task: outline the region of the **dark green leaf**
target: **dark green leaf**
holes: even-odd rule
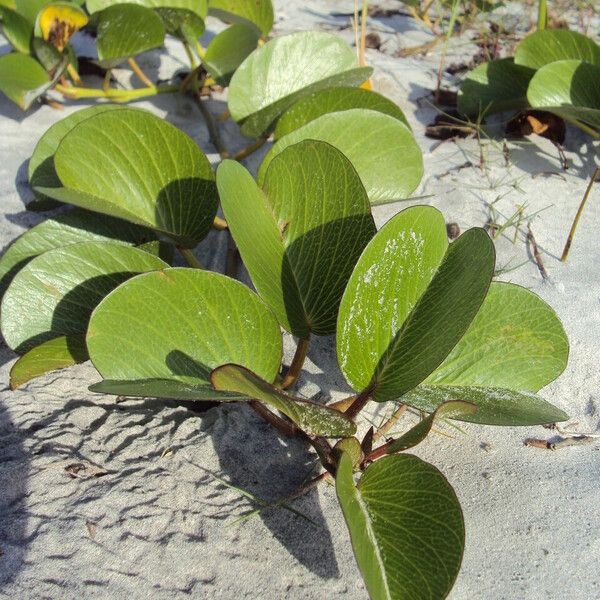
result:
[[[60,188],[39,187],[38,191],[55,199],[98,212],[121,218],[164,233],[179,244],[193,248],[210,230],[217,209],[217,196],[213,173],[209,161],[192,139],[175,127],[148,112],[137,109],[122,109],[95,115],[85,120],[75,127],[63,138],[54,157],[55,169],[64,187]]]
[[[52,83],[43,67],[34,59],[29,56],[18,53],[12,53],[0,57],[0,91],[16,104],[23,110],[27,110],[35,100],[49,88]]]
[[[101,11],[112,6],[125,3],[138,5],[147,8],[151,9],[170,8],[190,11],[194,12],[203,19],[207,14],[207,0],[127,0],[127,3],[122,0],[87,0],[86,5],[87,10],[91,14]]]
[[[281,412],[307,433],[326,437],[340,437],[353,435],[356,431],[356,426],[352,421],[336,410],[289,395],[265,381],[252,372],[238,365],[228,364],[215,369],[211,375],[211,381],[215,390],[236,394],[240,394],[250,400],[254,399],[264,403]]]
[[[20,236],[6,251],[0,260],[0,296],[4,293],[5,289],[19,270],[33,258],[50,250],[79,242],[92,241],[102,242],[107,241],[121,242],[125,245],[139,245],[155,240],[156,236],[151,230],[137,226],[121,220],[108,217],[99,218],[97,214],[79,209],[72,209],[42,222]]]
[[[333,333],[340,299],[349,276],[364,247],[375,233],[375,227],[364,188],[352,166],[342,153],[324,142],[307,141],[288,148],[273,160],[266,174],[264,191],[257,186],[252,177],[241,165],[232,161],[223,162],[218,170],[217,180],[224,213],[245,264],[259,293],[273,309],[283,327],[299,337],[306,338],[312,333],[326,335]]]
[[[369,466],[355,487],[351,460],[345,454],[340,462],[336,477],[336,490],[349,530],[356,559],[364,579],[371,600],[390,600],[441,599],[447,596],[458,574],[464,549],[464,524],[459,502],[452,488],[444,477],[436,468],[414,456],[404,454],[385,457]]]
[[[410,128],[409,124],[400,108],[390,100],[375,92],[361,88],[343,87],[337,87],[319,91],[299,101],[284,113],[278,121],[274,134],[276,140],[321,116],[328,113],[360,108],[367,109],[383,113],[395,118]]]
[[[82,242],[49,251],[33,259],[14,278],[2,299],[1,322],[2,333],[7,344],[18,353],[22,353],[43,342],[59,336],[68,336],[85,333],[91,312],[104,296],[121,283],[136,273],[163,268],[167,264],[146,252],[120,244],[105,242]]]
[[[268,35],[272,29],[274,18],[273,6],[271,0],[254,0],[250,1],[242,0],[208,0],[209,10],[210,14],[228,23],[235,23],[250,24],[257,28],[264,36]]]
[[[62,336],[47,341],[31,349],[17,360],[10,371],[10,388],[14,390],[35,378],[46,374],[52,371],[59,370],[89,360],[84,335],[66,337]]]
[[[194,269],[170,268],[159,272],[145,274],[134,278],[115,290],[102,301],[92,316],[88,330],[87,343],[92,362],[113,391],[108,393],[134,395],[196,399],[225,399],[212,388],[209,379],[212,370],[224,364],[233,363],[243,365],[267,381],[274,381],[280,366],[282,343],[279,325],[270,310],[247,286],[219,274]]]
[[[232,117],[242,124],[242,133],[249,136],[258,136],[271,129],[279,116],[300,99],[318,90],[333,87],[358,85],[366,80],[372,71],[368,68],[358,68],[354,51],[337,36],[320,32],[301,32],[273,39],[252,53],[240,66],[231,80],[228,98],[228,104]]]
[[[432,207],[418,206],[402,211],[381,229],[364,251],[351,277],[341,303],[338,321],[337,352],[342,370],[350,384],[358,391],[373,388],[372,398],[378,402],[398,398],[419,384],[438,367],[465,333],[476,315],[487,293],[493,273],[495,260],[494,246],[486,232],[476,228],[467,231],[448,247],[445,223],[442,214]]]
[[[17,12],[8,8],[0,7],[0,22],[2,33],[13,47],[19,52],[29,54],[31,42],[33,34],[33,26],[26,18]]]
[[[350,109],[343,111],[322,115],[283,137],[274,145],[266,156],[258,172],[258,182],[262,184],[268,167],[274,157],[291,145],[310,139],[329,143],[345,154],[358,173],[372,204],[405,199],[416,189],[423,175],[423,163],[421,151],[410,130],[399,120],[386,114],[366,109]]]

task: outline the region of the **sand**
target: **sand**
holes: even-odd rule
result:
[[[0,351],[0,596],[10,598],[212,598],[365,599],[366,595],[332,486],[322,485],[293,504],[313,522],[279,508],[239,521],[255,504],[223,480],[269,502],[294,491],[315,467],[315,458],[302,443],[281,438],[244,405],[225,405],[200,414],[176,403],[130,400],[116,405],[114,398],[88,393],[87,386],[98,378],[91,366],[84,365],[47,376],[14,393],[7,390],[8,372],[16,356],[3,345]],[[524,203],[532,226],[549,278],[544,281],[526,246],[524,227],[513,242],[514,228],[497,240],[498,266],[509,270],[500,279],[521,284],[539,294],[557,310],[572,343],[568,370],[542,393],[570,414],[571,432],[600,432],[600,256],[598,238],[600,187],[593,192],[566,265],[558,261],[572,220],[595,164],[595,150],[589,138],[569,128],[565,151],[571,167],[563,172],[555,147],[539,138],[509,144],[510,160],[507,166],[500,143],[483,142],[484,168],[480,170],[480,145],[473,139],[438,144],[424,136],[424,127],[436,115],[425,97],[435,85],[441,47],[428,56],[399,59],[390,56],[398,47],[426,43],[432,36],[412,20],[398,15],[371,21],[384,42],[381,52],[369,49],[366,59],[375,68],[374,87],[403,107],[424,153],[425,176],[417,194],[428,198],[376,208],[378,225],[409,204],[430,203],[464,230],[487,222],[490,202],[506,218]],[[597,442],[551,452],[522,445],[526,437],[552,438],[554,433],[543,428],[499,428],[469,426],[432,436],[414,452],[441,468],[457,491],[466,516],[467,544],[462,570],[451,596],[455,600],[600,599],[600,531],[597,507],[600,490],[600,455]],[[26,184],[26,166],[37,139],[48,126],[85,104],[71,105],[62,113],[45,106],[23,115],[3,97],[0,101],[0,245],[4,247],[41,217],[23,209],[31,195]],[[276,34],[305,29],[329,29],[352,41],[348,17],[331,14],[352,11],[352,2],[277,0]],[[348,389],[337,367],[332,337],[315,341],[298,391],[308,398],[319,391],[340,399]],[[200,116],[190,99],[167,96],[139,104],[188,131],[216,163],[217,159]],[[166,76],[185,62],[175,43],[165,53],[146,56],[144,64],[152,74]],[[223,237],[213,233],[198,253],[215,270],[223,266]],[[467,36],[448,47],[448,63],[470,57],[475,51]],[[225,141],[233,151],[246,145],[234,124],[224,127]],[[505,23],[519,21],[524,28],[527,18],[514,3],[500,13]],[[224,109],[223,97],[210,104],[215,115]],[[246,162],[252,170],[260,163],[261,152]],[[294,343],[285,339],[288,359]]]

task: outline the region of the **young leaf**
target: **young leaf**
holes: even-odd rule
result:
[[[166,263],[144,251],[114,243],[104,242],[84,242],[48,251],[32,260],[13,279],[2,300],[1,327],[6,343],[18,353],[22,353],[43,342],[59,336],[68,336],[85,333],[90,313],[103,297],[118,285],[135,274],[165,267]]]
[[[156,239],[155,233],[148,229],[121,220],[108,217],[98,218],[96,214],[79,209],[71,209],[42,222],[23,234],[12,243],[0,259],[0,297],[18,271],[24,267],[30,260],[47,251],[80,242],[91,241],[101,242],[108,241],[119,242],[125,245],[139,246]]]
[[[356,427],[353,422],[338,411],[316,403],[300,399],[289,395],[265,381],[252,372],[238,365],[228,364],[217,368],[211,374],[211,383],[216,390],[241,395],[249,399],[255,399],[280,411],[307,433],[327,437],[345,437],[354,435]]]
[[[512,58],[505,58],[481,64],[471,71],[464,80],[458,95],[458,110],[461,114],[476,117],[480,115],[511,110],[520,110],[528,107],[527,90],[530,81],[535,71],[529,67],[515,64]]]
[[[517,47],[514,58],[515,64],[521,65],[537,70],[552,62],[572,59],[582,61],[600,66],[600,46],[592,39],[575,31],[559,29],[546,29],[534,33],[526,37]]]
[[[364,188],[352,166],[342,153],[324,142],[306,141],[288,148],[273,160],[266,174],[263,191],[258,187],[249,173],[238,162],[226,161],[218,167],[217,182],[225,217],[255,286],[262,298],[271,306],[283,327],[300,338],[308,338],[310,334],[325,335],[333,333],[340,300],[350,274],[363,249],[376,231]]]
[[[216,213],[217,197],[213,174],[209,161],[192,139],[171,124],[143,110],[125,108],[117,111],[103,112],[85,120],[72,129],[62,140],[54,156],[54,166],[63,188],[38,187],[38,191],[52,198],[98,212],[121,218],[164,233],[177,243],[189,247],[194,247],[209,231]]]
[[[531,425],[565,420],[567,415],[535,395],[537,391],[558,377],[566,367],[568,358],[568,341],[562,325],[553,310],[532,292],[512,284],[494,282],[477,316],[464,336],[444,361],[421,385],[402,397],[402,401],[426,411],[432,411],[440,404],[451,399],[459,399],[478,405],[479,409],[475,414],[455,418],[478,423],[496,425]]]
[[[210,42],[203,59],[203,63],[208,71],[220,85],[228,85],[233,73],[246,58],[257,46],[259,39],[259,34],[255,29],[243,24],[235,24],[216,35]]]
[[[219,274],[187,268],[171,268],[135,277],[115,290],[102,301],[92,315],[87,336],[87,345],[92,362],[104,379],[111,380],[101,387],[94,386],[94,390],[120,394],[179,398],[191,400],[224,399],[221,393],[215,391],[209,381],[211,371],[221,365],[231,363],[243,365],[267,381],[274,381],[279,369],[282,351],[281,333],[275,317],[263,302],[245,285]]]
[[[600,134],[600,66],[573,60],[566,60],[549,64],[538,71],[533,78],[528,89],[528,99],[533,107],[554,113],[565,120],[585,129],[591,128],[596,134]]]
[[[495,254],[493,244],[484,230],[476,228],[467,231],[449,246],[444,219],[440,212],[431,207],[419,206],[403,211],[389,221],[370,242],[358,262],[350,279],[341,303],[338,320],[337,353],[344,376],[356,390],[372,389],[372,398],[378,402],[398,398],[419,384],[439,366],[467,330],[486,296],[494,270]]]
[[[423,175],[423,164],[421,151],[410,130],[399,120],[383,113],[365,109],[350,109],[344,111],[326,114],[313,120],[282,138],[274,145],[266,156],[258,172],[258,180],[261,185],[269,165],[274,158],[289,146],[308,139],[324,141],[332,145],[345,154],[356,170],[366,190],[372,204],[395,200],[405,199],[416,189]]]
[[[270,32],[273,26],[274,16],[273,8],[271,0],[253,0],[252,2],[235,0],[208,0],[209,13],[227,23],[241,23],[247,25],[251,25],[258,29],[263,36],[267,36]]]
[[[276,140],[321,116],[329,113],[361,108],[375,111],[392,116],[411,129],[402,111],[395,103],[378,93],[361,88],[343,87],[336,87],[316,92],[307,97],[300,100],[284,113],[278,121],[274,134]]]
[[[62,336],[47,341],[31,349],[17,360],[10,371],[10,389],[14,390],[35,378],[50,372],[58,370],[84,362],[89,359],[85,342],[85,336],[80,335]]]
[[[37,192],[36,187],[61,187],[61,183],[56,173],[54,165],[54,155],[60,143],[66,134],[82,121],[100,113],[121,108],[123,106],[108,104],[107,103],[80,110],[57,122],[46,131],[38,141],[28,165],[29,184],[38,200],[37,209],[46,209],[55,208],[58,203]]]
[[[18,53],[12,53],[0,57],[0,91],[16,104],[23,110],[28,110],[32,103],[50,87],[51,83],[48,75],[39,62],[29,56]]]
[[[97,17],[97,47],[99,62],[104,68],[113,68],[128,58],[163,45],[166,32],[163,22],[157,13],[143,6],[132,4],[116,4],[101,11]]]
[[[274,39],[252,53],[239,67],[231,80],[228,98],[228,104],[232,117],[242,124],[242,133],[249,136],[258,136],[270,130],[279,116],[300,99],[320,89],[345,85],[356,86],[368,79],[372,71],[370,68],[358,68],[355,53],[346,43],[335,35],[319,32],[300,32]]]
[[[0,26],[3,34],[11,45],[19,52],[29,55],[33,34],[33,25],[23,16],[15,11],[5,7],[0,7]]]
[[[96,13],[112,6],[125,3],[130,4],[134,4],[142,6],[146,8],[155,9],[168,8],[185,10],[194,12],[203,19],[206,17],[208,9],[207,6],[207,0],[128,0],[125,2],[122,0],[87,0],[86,7],[90,14]]]
[[[347,455],[342,456],[336,475],[336,492],[349,530],[356,559],[364,579],[371,600],[411,600],[417,598],[446,598],[458,574],[464,549],[464,524],[459,502],[451,486],[436,468],[414,456],[404,454],[385,457],[369,466],[355,487],[351,461]]]
[[[422,420],[398,438],[392,443],[386,446],[388,455],[404,451],[413,447],[424,441],[429,434],[436,420],[446,418],[459,419],[462,417],[476,413],[478,409],[477,405],[468,402],[456,401],[448,401],[439,405],[436,410]]]

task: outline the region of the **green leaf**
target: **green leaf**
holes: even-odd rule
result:
[[[0,21],[3,34],[11,45],[19,52],[26,54],[30,53],[31,42],[33,35],[33,26],[26,18],[17,12],[8,8],[0,7]]]
[[[171,268],[135,277],[114,291],[102,301],[92,315],[87,336],[88,349],[93,363],[104,379],[111,380],[112,390],[129,388],[127,392],[116,391],[111,393],[163,397],[181,397],[172,393],[177,390],[188,399],[224,399],[221,393],[214,391],[209,379],[212,370],[224,364],[233,363],[243,365],[267,381],[274,381],[280,366],[282,347],[281,333],[275,317],[263,302],[245,285],[219,274],[187,268]],[[131,393],[137,388],[140,394]]]
[[[42,222],[23,234],[10,245],[0,260],[0,297],[18,271],[24,267],[30,260],[45,252],[79,242],[92,241],[100,242],[109,241],[135,246],[144,244],[156,238],[155,234],[151,230],[134,225],[121,220],[108,217],[100,219],[93,213],[79,209],[72,209]]]
[[[337,437],[352,436],[356,431],[356,425],[341,412],[325,406],[291,396],[262,379],[252,372],[238,365],[228,364],[215,369],[211,375],[211,381],[214,388],[218,391],[240,394],[248,399],[255,399],[281,412],[308,434],[329,437]]]
[[[162,20],[165,26],[166,32],[194,48],[205,30],[205,24],[202,18],[196,13],[190,10],[167,8],[159,8],[155,10]]]
[[[256,49],[259,39],[259,34],[255,29],[243,24],[235,24],[218,34],[212,39],[206,51],[203,63],[208,71],[220,85],[228,85],[233,73],[252,51]]]
[[[272,129],[278,117],[297,101],[313,92],[331,87],[359,85],[367,79],[373,71],[369,68],[358,68],[355,53],[343,40],[331,34],[319,32],[300,32],[273,39],[253,52],[240,66],[232,78],[228,95],[228,106],[234,120],[242,123],[242,133],[249,136],[258,136]]]
[[[600,47],[591,38],[574,31],[559,29],[546,29],[534,33],[524,38],[515,51],[514,63],[536,70],[552,62],[572,59],[586,62],[600,66]]]
[[[49,340],[30,350],[17,360],[10,371],[10,390],[15,390],[33,379],[54,371],[85,362],[88,358],[84,335],[62,336]]]
[[[274,134],[276,140],[325,114],[359,108],[368,109],[386,114],[397,119],[411,129],[402,111],[395,103],[378,93],[361,88],[343,87],[337,87],[318,91],[297,102],[281,116],[278,121]]]
[[[213,173],[209,161],[192,139],[174,126],[142,109],[124,109],[101,113],[84,120],[65,135],[54,156],[55,169],[64,188],[41,187],[36,190],[57,200],[127,220],[163,233],[182,246],[194,247],[210,230],[217,209],[217,196]]]
[[[362,251],[376,231],[365,190],[351,164],[338,150],[323,142],[307,141],[288,148],[273,160],[266,175],[263,191],[258,187],[249,173],[235,161],[225,161],[218,167],[217,182],[224,213],[245,265],[259,294],[271,306],[283,327],[300,338],[308,338],[310,334],[327,335],[334,333],[339,302],[350,274]]]
[[[203,19],[206,17],[208,11],[207,4],[207,0],[127,0],[126,4],[133,4],[152,9],[169,8],[185,10],[194,12]],[[86,7],[90,14],[96,13],[112,6],[126,3],[122,0],[87,0]]]
[[[97,17],[97,36],[96,40],[99,62],[104,68],[113,68],[128,58],[163,45],[166,32],[163,21],[157,13],[147,8],[133,4],[118,4],[102,10]]]
[[[470,229],[448,247],[444,217],[433,207],[419,206],[406,209],[390,220],[378,233],[364,251],[351,277],[341,303],[338,321],[337,352],[342,371],[355,390],[373,389],[372,396],[375,401],[386,401],[398,398],[419,384],[438,367],[465,333],[476,315],[486,295],[493,275],[495,258],[494,246],[486,232],[478,228]]]
[[[421,151],[410,130],[398,119],[382,113],[366,109],[350,109],[345,111],[326,114],[313,120],[280,139],[266,155],[258,173],[258,182],[262,184],[268,167],[272,160],[289,146],[308,139],[320,140],[329,143],[344,153],[356,170],[366,190],[372,204],[405,199],[416,189],[423,175],[423,164]]]
[[[552,63],[540,69],[532,79],[528,92],[528,99],[532,106],[555,114],[596,136],[600,135],[600,66],[589,64],[574,60],[566,60]]]
[[[29,161],[28,169],[29,183],[39,201],[43,201],[48,209],[55,207],[59,204],[34,190],[38,187],[62,187],[54,167],[54,155],[60,143],[66,134],[72,130],[76,125],[88,118],[100,113],[121,108],[123,106],[108,104],[102,104],[74,112],[67,117],[57,122],[48,129],[39,140]]]
[[[464,400],[479,405],[478,413],[460,419],[491,425],[529,425],[566,420],[566,414],[533,394],[558,377],[566,367],[568,359],[568,341],[562,325],[553,310],[532,292],[512,284],[494,282],[478,314],[465,335],[439,367],[416,389],[402,397],[402,401],[426,411],[434,410],[439,404],[450,399]]]
[[[345,454],[339,464],[336,479],[336,492],[348,526],[355,556],[371,600],[409,600],[425,598],[431,599],[446,598],[458,574],[464,549],[464,524],[459,502],[451,486],[436,468],[414,456],[404,454],[385,457],[369,466],[355,487],[351,461]]]
[[[0,57],[0,91],[23,110],[26,111],[36,99],[48,89],[51,83],[48,75],[39,62],[29,56],[19,53],[11,53]]]
[[[521,110],[528,107],[527,90],[530,81],[535,71],[525,66],[515,64],[511,58],[505,58],[481,64],[471,71],[464,80],[458,95],[458,109],[461,114],[472,116],[476,116],[511,110]]]
[[[68,336],[85,333],[89,317],[93,309],[107,293],[134,274],[164,267],[166,263],[146,252],[119,244],[104,242],[84,242],[51,250],[33,259],[14,277],[2,300],[1,327],[6,343],[18,353],[24,353],[40,343],[59,336]]]
[[[214,16],[228,23],[235,23],[250,24],[257,28],[265,36],[269,34],[272,28],[274,19],[274,13],[271,0],[255,0],[251,1],[227,0],[208,0],[209,13]]]
[[[477,412],[478,406],[469,402],[457,401],[446,401],[438,406],[433,412],[398,438],[387,447],[387,454],[392,454],[404,451],[413,447],[424,441],[429,434],[436,420],[450,418],[459,419]]]
[[[54,0],[15,0],[16,11],[23,16],[33,25],[35,25],[36,19],[39,12],[43,7],[51,3]]]

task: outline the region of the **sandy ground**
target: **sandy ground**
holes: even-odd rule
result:
[[[182,406],[150,400],[122,402],[87,392],[87,385],[98,378],[88,364],[46,377],[13,394],[5,387],[14,356],[4,345],[0,350],[2,392],[0,398],[0,596],[10,598],[207,598],[363,599],[367,597],[350,548],[348,535],[332,487],[324,485],[295,504],[314,524],[278,508],[240,522],[236,520],[256,505],[220,480],[239,486],[268,501],[293,492],[314,467],[314,457],[303,444],[282,439],[243,405],[228,405],[197,414]],[[540,139],[509,144],[510,162],[506,165],[501,143],[483,142],[485,169],[479,169],[480,147],[475,139],[439,144],[424,137],[424,126],[436,115],[425,97],[435,84],[441,48],[426,58],[397,59],[390,56],[399,47],[424,43],[432,37],[412,20],[398,16],[371,21],[384,40],[383,52],[368,51],[368,60],[375,68],[374,87],[404,108],[424,153],[426,175],[417,194],[432,197],[376,209],[379,225],[409,203],[431,203],[464,229],[487,222],[490,202],[507,218],[522,204],[533,219],[531,224],[550,278],[544,282],[526,247],[524,231],[507,230],[497,243],[499,266],[508,270],[501,278],[533,289],[557,310],[571,340],[571,356],[566,373],[543,394],[570,414],[572,431],[598,433],[600,426],[600,254],[599,250],[600,190],[593,193],[566,265],[558,260],[574,215],[594,166],[595,152],[590,140],[573,130],[568,131],[567,154],[571,167],[563,172],[554,146]],[[600,456],[597,443],[551,452],[523,446],[525,437],[553,437],[544,428],[508,429],[467,426],[463,432],[444,430],[452,436],[432,435],[416,452],[442,469],[456,489],[466,514],[467,546],[461,574],[451,595],[452,599],[589,600],[600,598],[600,525],[597,508],[600,495]],[[69,106],[63,114],[44,106],[24,116],[3,97],[0,101],[0,245],[4,247],[41,217],[23,209],[31,196],[26,183],[26,166],[37,139],[48,126],[83,105]],[[276,33],[316,28],[334,31],[352,41],[347,17],[331,13],[352,11],[352,2],[278,0]],[[326,337],[314,343],[299,389],[307,397],[321,391],[340,398],[347,389],[335,363],[334,340]],[[190,100],[179,97],[164,97],[141,104],[186,130],[216,162],[206,129]],[[145,67],[165,76],[184,61],[175,45],[167,55],[146,57]],[[223,268],[222,238],[215,234],[202,245],[200,256],[215,269]],[[447,62],[471,57],[475,51],[467,36],[449,47]],[[245,144],[234,124],[225,126],[225,139],[233,150]],[[526,16],[513,4],[500,18],[526,26]],[[75,462],[88,467],[75,479],[64,469]],[[211,105],[215,114],[225,109],[221,99]],[[249,159],[247,167],[256,169],[261,155]],[[457,169],[468,161],[477,166]],[[294,345],[286,339],[288,356]]]

